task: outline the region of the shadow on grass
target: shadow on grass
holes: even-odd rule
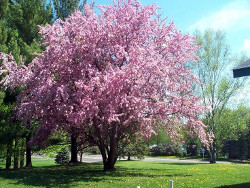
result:
[[[192,175],[181,173],[170,173],[166,174],[166,171],[170,171],[172,169],[165,169],[165,172],[161,169],[147,169],[129,168],[118,166],[116,171],[108,171],[106,172],[102,170],[103,168],[102,163],[84,163],[79,165],[65,166],[55,166],[35,167],[31,169],[27,169],[11,170],[0,169],[0,177],[7,180],[11,180],[12,184],[16,184],[17,185],[21,184],[29,186],[57,187],[67,187],[71,186],[76,185],[81,182],[87,183],[103,181],[111,180],[115,180],[122,181],[121,179],[133,177],[144,177],[153,178],[162,176],[166,176],[170,177],[175,176],[179,176],[183,177]]]
[[[242,183],[240,184],[228,185],[222,186],[219,188],[249,188],[250,186],[250,182],[246,183]]]

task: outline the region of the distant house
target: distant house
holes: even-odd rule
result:
[[[250,59],[248,59],[248,60],[234,68],[233,70],[233,74],[234,78],[246,76],[250,76]]]

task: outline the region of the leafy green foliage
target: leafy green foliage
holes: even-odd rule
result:
[[[149,141],[150,146],[151,145],[168,144],[172,144],[170,137],[169,137],[164,129],[160,129],[159,131],[158,129],[156,136],[154,133],[151,137]]]
[[[128,144],[124,146],[124,145],[119,148],[118,150],[118,154],[120,158],[125,158],[123,157],[128,156],[128,160],[130,160],[132,156],[138,159],[143,159],[145,155],[148,155],[149,153],[149,148],[147,143],[144,138],[140,138],[142,137],[139,138],[130,140]]]
[[[38,29],[39,31],[38,25],[44,25],[51,22],[52,18],[52,11],[51,4],[46,5],[46,0],[17,0],[19,1],[14,1],[14,3],[11,7],[11,14],[10,19],[9,19],[13,27],[17,29],[19,31],[20,37],[27,45],[31,45],[33,41],[33,40],[38,38]]]
[[[245,159],[250,157],[249,152],[250,154],[250,108],[244,107],[245,106],[241,106],[234,110],[230,109],[224,109],[220,117],[219,126],[220,129],[217,129],[218,141],[218,143],[217,141],[219,151],[222,150],[222,155],[226,155],[230,158]]]
[[[48,140],[46,140],[46,142],[35,147],[33,147],[33,151],[36,153],[45,155],[47,157],[55,158],[57,154],[57,153],[61,152],[64,148],[68,148],[70,147],[70,143],[69,142],[66,138],[66,135],[63,133],[58,131],[57,133],[48,138]]]
[[[19,57],[21,54],[26,63],[29,63],[34,57],[33,53],[36,52],[41,53],[43,49],[40,45],[39,41],[40,35],[39,37],[38,30],[39,30],[38,25],[44,25],[52,22],[52,11],[51,4],[46,4],[46,0],[16,0],[12,1],[6,1],[8,9],[5,9],[5,14],[1,17],[0,22],[0,51],[7,53],[12,53],[16,61],[19,62]]]
[[[10,6],[10,11],[9,15],[7,19],[9,23],[9,27],[17,32],[17,38],[16,40],[21,52],[18,54],[18,58],[14,55],[16,61],[19,57],[21,54],[26,63],[29,63],[35,57],[33,52],[40,53],[43,51],[43,47],[40,46],[40,38],[38,25],[44,25],[48,24],[52,22],[52,10],[51,3],[46,4],[46,0],[15,0]],[[11,49],[12,54],[16,54]]]
[[[4,20],[0,20],[0,51],[3,52],[7,53],[8,52],[8,48],[6,44],[7,43],[8,35],[7,24]]]
[[[6,15],[9,10],[9,0],[0,0],[0,19],[1,19]]]

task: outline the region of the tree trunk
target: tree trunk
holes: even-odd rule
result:
[[[211,163],[216,163],[216,139],[215,137],[212,144],[210,144],[210,153],[209,151],[210,155],[210,163],[213,164]],[[214,129],[216,129],[215,122],[215,112],[216,111],[212,110],[212,119],[211,117],[212,123],[212,128],[213,132],[217,131]],[[212,109],[214,109],[214,105],[213,107],[214,102],[212,102],[212,106],[211,105]],[[213,96],[212,98],[212,101],[214,100]]]
[[[72,134],[71,139],[71,158],[70,163],[77,163],[78,162],[77,155],[77,140],[76,136],[73,136]]]
[[[82,163],[83,152],[80,152],[80,162]]]
[[[6,163],[6,169],[10,169],[11,165],[12,150],[13,141],[12,140],[7,144],[7,148]]]
[[[209,151],[210,155],[210,163],[216,163],[216,141],[214,140],[215,141],[211,144],[210,149],[210,153]]]
[[[23,168],[24,166],[24,153],[25,152],[21,153],[20,158],[20,168]]]
[[[14,156],[14,169],[18,169],[19,157],[18,141],[18,139],[15,139],[15,143]]]
[[[110,152],[108,156],[108,158],[106,168],[105,170],[112,170],[110,171],[115,170],[116,170],[115,165],[117,159],[114,153],[112,152]]]
[[[104,168],[104,171],[107,167],[106,168],[107,164],[107,158],[105,148],[103,144],[99,145],[98,146],[98,147],[102,156]]]
[[[23,168],[24,166],[24,162],[25,148],[25,141],[23,138],[22,140],[20,154],[20,168]]]
[[[114,168],[117,158],[115,155],[114,149],[112,149],[111,148],[110,146],[110,150],[108,153],[108,155],[107,157],[106,151],[104,146],[99,146],[100,151],[102,156],[104,168],[104,171],[110,171],[115,170],[115,166]],[[114,151],[110,151],[112,150],[113,150]]]
[[[104,171],[111,171],[117,169],[115,168],[115,164],[116,162],[118,157],[117,154],[117,149],[118,143],[115,136],[116,134],[116,129],[115,125],[112,129],[112,132],[110,138],[110,144],[109,151],[107,151],[106,153],[104,144],[100,145],[99,148],[102,155],[104,167]],[[106,154],[108,154],[108,158],[107,156]]]
[[[26,138],[26,166],[24,167],[30,168],[34,167],[32,166],[31,153],[31,148],[29,142],[31,138],[31,135],[28,135]]]
[[[128,154],[128,159],[126,160],[130,161],[131,160],[131,156],[129,151]]]

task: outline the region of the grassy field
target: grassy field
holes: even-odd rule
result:
[[[195,164],[154,162],[132,161],[118,161],[116,166],[118,170],[111,172],[102,172],[102,163],[94,163],[90,164],[86,163],[74,166],[63,166],[55,165],[55,161],[35,158],[33,161],[34,168],[30,169],[8,170],[3,169],[4,164],[0,163],[0,188],[19,187],[97,187],[104,188],[113,187],[111,188],[121,187],[136,188],[136,186],[155,188],[162,187],[168,187],[169,183],[169,180],[174,180],[174,188],[185,187],[240,187],[250,187],[250,165],[216,164]]]

